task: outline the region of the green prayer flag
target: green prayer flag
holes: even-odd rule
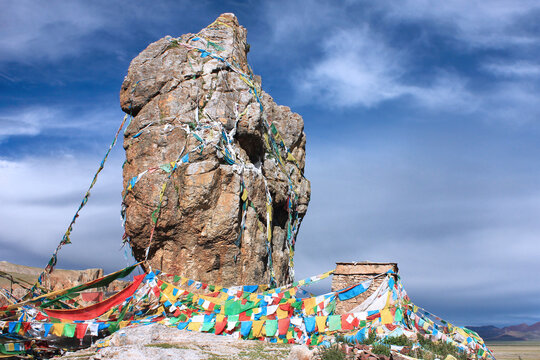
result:
[[[366,320],[362,320],[360,321],[359,322],[359,326],[357,327],[362,328],[366,326]]]
[[[403,313],[401,308],[397,308],[396,310],[395,317],[394,321],[397,322],[401,322],[403,318]]]
[[[248,301],[246,304],[242,304],[241,301],[237,300],[227,300],[224,305],[225,307],[225,315],[235,315],[248,310],[255,308],[257,303]]]
[[[177,282],[182,279],[181,278],[181,277],[177,275],[175,275],[173,279],[173,282]]]
[[[108,329],[111,334],[119,330],[119,323],[117,322],[110,322],[109,325]]]
[[[300,300],[298,300],[294,302],[290,305],[294,308],[298,310],[300,310],[302,306],[302,301]]]
[[[76,328],[76,324],[66,323],[64,325],[63,336],[70,337],[74,337]]]
[[[341,315],[330,315],[328,318],[328,323],[329,331],[333,331],[340,330],[341,328]]]
[[[201,327],[200,330],[202,332],[208,332],[214,327],[214,323],[210,322],[203,322]]]
[[[172,170],[170,164],[164,164],[159,166],[162,170],[168,173],[171,173]]]
[[[333,300],[325,307],[326,312],[330,314],[333,313],[334,313],[336,306],[336,302],[337,301]]]
[[[278,321],[276,320],[267,320],[265,324],[266,334],[267,337],[272,337],[276,334],[278,327]]]

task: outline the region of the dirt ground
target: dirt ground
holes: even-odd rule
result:
[[[98,351],[95,347],[64,355],[61,359],[66,360],[144,360],[148,359],[165,360],[223,360],[227,359],[264,360],[278,360],[287,359],[296,346],[284,344],[273,344],[257,341],[240,340],[232,336],[218,336],[206,333],[191,332],[156,324],[145,326],[127,327],[108,337],[111,345]]]
[[[488,347],[492,350],[497,360],[540,360],[540,341],[519,341],[515,342],[499,342],[487,343]]]

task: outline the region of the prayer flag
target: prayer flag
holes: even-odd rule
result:
[[[282,319],[279,319],[278,322],[279,335],[286,335],[289,327],[290,322],[290,318],[286,318]]]
[[[276,320],[266,320],[265,327],[266,336],[271,337],[275,336],[276,333],[278,329],[278,321]]]

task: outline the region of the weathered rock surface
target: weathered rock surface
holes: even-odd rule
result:
[[[207,333],[192,332],[169,327],[159,324],[152,324],[147,326],[126,327],[105,339],[110,341],[110,347],[103,348],[98,352],[96,347],[65,354],[60,359],[69,360],[91,359],[96,360],[100,359],[121,360],[169,359],[180,360],[227,359],[260,359],[277,360],[286,359],[294,345],[282,344],[275,344],[237,339],[232,336],[220,336]]]
[[[121,108],[133,118],[125,133],[124,144],[126,159],[123,170],[125,228],[136,260],[144,260],[148,249],[148,264],[163,271],[221,285],[269,283],[273,275],[278,285],[290,281],[293,274],[292,257],[297,230],[306,211],[310,195],[310,184],[302,175],[305,162],[305,137],[302,118],[287,107],[277,105],[270,96],[261,90],[261,78],[252,74],[247,62],[247,32],[232,14],[223,14],[213,23],[196,34],[186,34],[176,39],[165,37],[151,44],[132,61],[120,92]],[[152,214],[157,221],[154,228]]]

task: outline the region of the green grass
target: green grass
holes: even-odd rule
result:
[[[326,348],[324,347],[320,347],[318,355],[318,359],[323,360],[344,360],[346,359],[345,354],[342,350],[341,346],[339,344],[335,344],[331,346]]]
[[[443,358],[447,356],[447,355],[451,355],[460,360],[467,360],[467,355],[463,352],[457,347],[449,343],[444,342],[440,341],[434,341],[425,338],[421,336],[416,336],[422,348],[434,354],[438,355]]]

